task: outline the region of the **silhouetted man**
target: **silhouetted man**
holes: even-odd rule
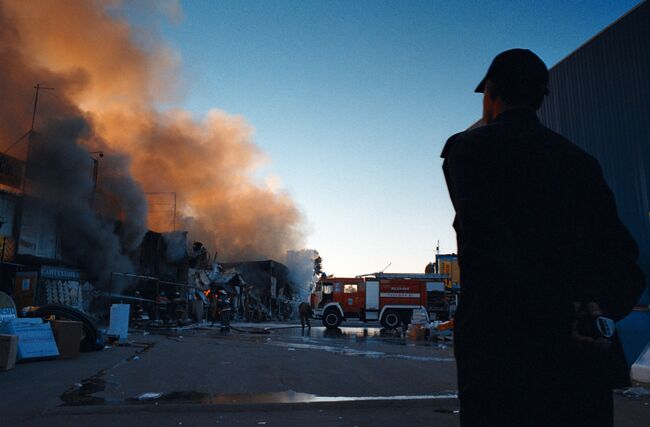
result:
[[[619,339],[600,337],[594,325],[598,316],[619,320],[631,310],[643,289],[644,277],[637,265],[638,247],[617,216],[616,205],[596,160],[566,139],[541,125],[536,114],[547,92],[548,71],[542,60],[529,50],[515,49],[498,54],[476,91],[483,94],[483,118],[485,125],[450,137],[443,151],[443,168],[456,214],[454,224],[457,234],[460,265],[463,279],[460,302],[455,319],[454,349],[457,363],[462,426],[612,426],[612,387],[625,385],[629,378]]]

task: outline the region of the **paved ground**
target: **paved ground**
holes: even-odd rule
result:
[[[303,336],[299,327],[273,330],[269,334],[233,332],[225,336],[217,330],[199,329],[171,333],[149,334],[134,332],[130,335],[131,346],[110,348],[100,352],[83,354],[72,360],[56,360],[20,364],[14,370],[0,374],[0,410],[2,425],[49,426],[127,426],[166,425],[369,426],[458,426],[458,403],[455,397],[455,368],[450,346],[436,343],[412,343],[398,336],[381,334],[377,328],[343,328],[339,333],[329,334],[320,327]],[[649,397],[634,399],[616,396],[617,426],[642,426],[650,418]],[[259,332],[242,325],[239,330]]]

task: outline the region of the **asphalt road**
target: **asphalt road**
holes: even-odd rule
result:
[[[101,352],[81,354],[77,359],[44,361],[20,364],[12,371],[0,373],[0,416],[2,425],[41,426],[176,426],[180,425],[305,426],[459,426],[452,347],[448,344],[409,341],[399,336],[381,334],[378,328],[345,327],[339,333],[329,334],[317,326],[303,336],[299,327],[273,329],[267,334],[259,333],[259,325],[241,325],[240,330],[223,335],[218,329],[200,329],[152,333],[134,332],[129,337],[131,345],[108,348]],[[616,396],[617,426],[640,426],[650,418],[649,398],[632,399]]]

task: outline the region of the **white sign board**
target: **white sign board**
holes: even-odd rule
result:
[[[58,349],[49,323],[43,323],[40,318],[18,318],[0,323],[0,333],[14,335],[18,335],[18,345],[17,360],[50,357],[59,357]]]
[[[112,304],[110,311],[110,317],[109,328],[107,334],[109,336],[118,338],[119,342],[126,342],[128,335],[128,329],[130,306],[129,304]]]

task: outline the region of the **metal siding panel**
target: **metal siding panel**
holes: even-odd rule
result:
[[[645,2],[598,35],[550,70],[549,94],[539,112],[540,119],[548,127],[566,137],[599,160],[605,177],[615,196],[620,217],[634,236],[639,246],[641,253],[639,261],[646,274],[646,280],[650,280],[650,89],[650,4]]]

